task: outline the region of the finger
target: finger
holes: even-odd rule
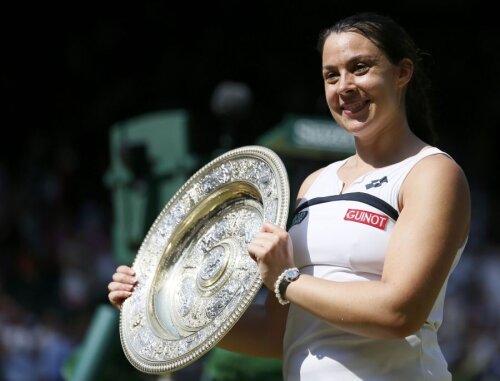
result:
[[[120,282],[110,282],[108,285],[108,290],[111,291],[133,291],[134,285],[132,284],[128,284]]]
[[[258,242],[267,241],[276,243],[281,240],[287,238],[288,234],[285,230],[278,226],[270,223],[265,223],[261,228],[261,230],[255,233],[255,234],[251,241]]]
[[[126,299],[132,295],[132,293],[127,291],[114,291],[110,293],[109,293],[108,297],[112,305],[119,309],[121,309],[121,307],[123,303]]]
[[[269,222],[265,222],[262,226],[261,231],[263,232],[267,232],[271,233],[280,234],[287,231],[284,230],[284,229],[277,225]]]
[[[249,244],[255,245],[256,248],[261,248],[266,251],[270,251],[279,244],[280,239],[279,238],[276,234],[272,233],[264,232],[260,232],[251,240]]]
[[[249,250],[248,253],[249,251],[249,255],[251,259],[255,262],[257,262],[257,258],[254,253]]]
[[[255,239],[257,240],[253,240],[247,245],[247,249],[251,250],[253,252],[258,255],[264,255],[273,251],[276,246],[277,242],[277,240],[273,239]]]
[[[267,251],[264,247],[253,242],[252,242],[248,244],[247,249],[251,258],[255,261],[258,262],[261,257],[264,256]]]
[[[112,280],[116,282],[129,284],[134,285],[137,281],[135,277],[133,276],[122,273],[117,272],[113,274],[112,279]]]
[[[269,233],[277,236],[281,240],[289,238],[288,237],[288,232],[284,229],[277,225],[270,223],[265,223],[262,227],[261,233]]]
[[[120,265],[116,270],[117,273],[121,273],[126,274],[132,276],[136,275],[135,274],[135,272],[131,267],[124,265]]]
[[[247,246],[247,250],[251,259],[257,262],[257,259],[255,251],[256,249],[256,245],[251,243],[250,242]]]
[[[255,235],[255,236],[252,241],[261,243],[263,242],[276,243],[279,241],[279,237],[276,233],[268,232],[260,232]]]
[[[132,292],[128,291],[123,291],[117,290],[119,291],[113,291],[108,294],[108,296],[111,302],[114,303],[118,303],[120,304],[126,299],[132,295]]]

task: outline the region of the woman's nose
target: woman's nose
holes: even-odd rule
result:
[[[340,76],[338,84],[338,89],[339,93],[346,93],[352,91],[355,87],[355,83],[354,83],[352,75],[349,73],[344,73],[340,75]]]

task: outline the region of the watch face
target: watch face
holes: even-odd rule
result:
[[[288,281],[293,281],[297,279],[299,277],[300,273],[299,271],[295,269],[290,269],[292,270],[287,271],[286,276],[285,276]]]

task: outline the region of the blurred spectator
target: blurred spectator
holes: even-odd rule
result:
[[[448,300],[445,305],[443,326],[440,330],[440,337],[444,354],[454,375],[454,380],[475,381],[500,380],[500,327],[498,323],[500,319],[500,280],[498,276],[500,269],[500,246],[485,244],[481,246],[474,246],[473,250],[466,251],[455,271],[450,278],[448,286]]]
[[[62,148],[48,146],[49,142],[40,135],[34,137],[17,162],[10,162],[0,166],[0,291],[0,381],[62,381],[61,368],[83,339],[95,306],[106,300],[106,284],[115,267],[111,252],[106,207],[83,190],[79,192],[74,186],[77,175],[78,159],[76,151],[65,143]]]

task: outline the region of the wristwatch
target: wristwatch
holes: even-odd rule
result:
[[[278,300],[282,305],[289,303],[284,297],[285,292],[290,283],[298,279],[300,275],[298,268],[289,268],[284,271],[280,276],[277,283],[277,287],[275,287],[275,293]]]

